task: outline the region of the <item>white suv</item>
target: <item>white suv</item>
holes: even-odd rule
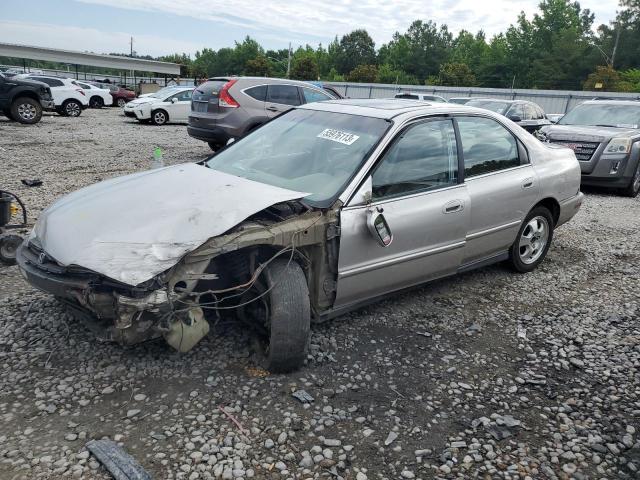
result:
[[[56,111],[61,115],[75,117],[79,116],[83,110],[89,106],[89,99],[82,88],[74,84],[74,80],[69,78],[64,78],[34,74],[24,74],[16,77],[27,78],[39,81],[48,85],[51,89]]]
[[[113,104],[113,98],[108,89],[100,88],[94,85],[87,83],[75,80],[73,80],[72,83],[83,89],[85,93],[89,99],[89,106],[92,108],[101,108],[105,106],[105,105],[110,106]]]
[[[139,121],[145,123],[151,122],[156,125],[162,125],[166,123],[187,123],[189,114],[191,109],[191,98],[194,87],[175,87],[162,89],[148,96],[134,100],[126,104],[124,111],[125,116],[134,117]]]

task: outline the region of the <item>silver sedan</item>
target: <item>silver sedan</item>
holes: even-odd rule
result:
[[[555,229],[573,217],[582,203],[579,165],[572,150],[544,144],[501,115],[465,106],[392,99],[387,100],[344,100],[308,104],[284,114],[199,164],[183,164],[112,179],[72,193],[53,204],[40,217],[32,233],[18,251],[19,266],[29,282],[65,301],[79,316],[101,328],[101,336],[127,345],[160,336],[181,352],[191,348],[208,333],[208,324],[223,317],[242,322],[257,335],[256,358],[273,371],[293,370],[305,362],[310,322],[325,320],[395,291],[504,260],[517,272],[531,272],[545,259]]]

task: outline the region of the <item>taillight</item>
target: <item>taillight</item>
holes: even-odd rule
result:
[[[76,91],[77,91],[84,96],[86,96],[83,90],[81,89],[76,89]]]
[[[233,79],[225,83],[220,91],[219,95],[219,99],[218,103],[220,107],[236,108],[240,106],[237,101],[230,95],[229,90],[237,81],[237,79]]]

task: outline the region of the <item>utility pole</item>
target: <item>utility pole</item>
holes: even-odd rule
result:
[[[133,57],[133,38],[131,35],[130,40],[130,56]]]
[[[290,76],[291,57],[291,42],[289,42],[288,54],[287,65],[287,69],[286,78],[289,78]]]
[[[619,42],[621,31],[621,29],[620,22],[616,22],[617,33],[616,34],[616,38],[613,49],[611,57],[611,68],[614,68],[614,62]]]

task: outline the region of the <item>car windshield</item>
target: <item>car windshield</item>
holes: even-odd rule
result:
[[[266,124],[246,137],[215,155],[205,163],[209,168],[259,182],[308,194],[304,199],[311,204],[325,204],[338,195],[359,168],[386,131],[391,122],[382,119],[322,111],[298,109],[289,112]]]
[[[465,104],[468,106],[481,108],[495,112],[495,113],[504,114],[508,108],[509,104],[505,102],[490,100],[471,100]]]
[[[159,98],[163,99],[172,94],[179,93],[180,89],[173,87],[164,87],[156,92],[149,95],[149,97],[155,98]]]
[[[562,118],[558,123],[562,125],[606,126],[625,128],[638,128],[640,124],[640,102],[638,105],[602,104],[592,103],[590,104],[583,104],[576,107]]]

